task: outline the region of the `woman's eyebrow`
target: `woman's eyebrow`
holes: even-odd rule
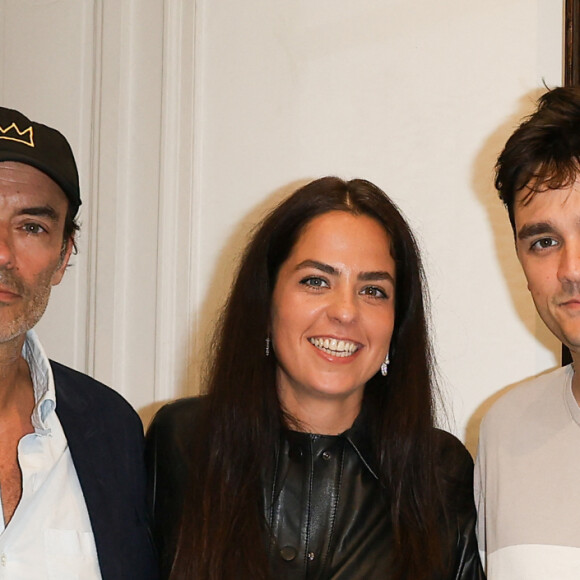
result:
[[[309,259],[297,264],[296,271],[305,268],[315,268],[324,272],[330,275],[340,275],[340,271],[331,265],[314,260]],[[357,278],[362,281],[387,280],[394,284],[394,277],[387,271],[370,271],[368,272],[362,272],[358,274]]]
[[[390,272],[384,271],[371,271],[369,272],[362,272],[358,275],[358,279],[362,281],[387,280],[394,284],[394,279]]]
[[[297,265],[296,270],[300,270],[301,269],[310,267],[318,269],[330,275],[336,275],[340,273],[337,269],[330,265],[313,260],[305,260]]]

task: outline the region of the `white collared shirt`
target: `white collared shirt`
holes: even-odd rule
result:
[[[24,436],[18,444],[18,459],[22,475],[22,497],[10,522],[6,527],[0,509],[0,580],[101,580],[95,542],[86,505],[64,432],[55,411],[57,405],[53,374],[47,357],[35,333],[28,331],[22,354],[29,366],[34,389],[35,405],[31,419],[35,432]]]

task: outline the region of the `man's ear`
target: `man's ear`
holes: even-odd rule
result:
[[[61,281],[63,277],[65,272],[71,255],[74,247],[74,240],[72,236],[64,242],[61,250],[61,254],[59,264],[52,277],[51,282],[52,286],[58,285]]]

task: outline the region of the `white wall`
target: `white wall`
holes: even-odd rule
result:
[[[327,174],[370,179],[386,190],[405,212],[419,238],[424,253],[433,302],[433,319],[442,385],[453,415],[450,427],[473,447],[478,420],[493,394],[523,378],[557,364],[558,346],[537,320],[515,257],[509,224],[492,186],[492,168],[498,152],[521,116],[531,111],[543,85],[561,84],[563,11],[562,0],[489,0],[485,3],[462,0],[309,1],[139,0],[0,0],[0,102],[63,128],[78,153],[85,196],[81,252],[64,288],[57,289],[40,331],[51,355],[114,385],[148,417],[154,402],[195,391],[202,344],[231,280],[233,264],[251,225],[283,194],[309,179]]]

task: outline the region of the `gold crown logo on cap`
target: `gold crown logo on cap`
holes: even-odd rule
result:
[[[0,139],[9,140],[21,143],[31,147],[35,147],[33,137],[33,130],[32,126],[31,126],[21,132],[14,122],[5,129],[0,126]]]

